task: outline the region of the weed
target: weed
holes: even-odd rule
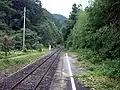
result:
[[[120,90],[120,77],[119,79],[120,75],[120,61],[118,60],[103,59],[98,55],[95,53],[89,50],[85,49],[80,49],[76,52],[78,52],[77,55],[78,59],[77,63],[79,67],[82,67],[87,69],[88,71],[88,73],[86,74],[82,74],[74,75],[74,77],[82,79],[79,81],[82,81],[82,85],[83,84],[87,87],[94,88],[96,90]],[[75,52],[74,54],[76,54]]]

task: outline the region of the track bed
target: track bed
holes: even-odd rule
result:
[[[41,58],[35,62],[27,66],[23,69],[10,76],[1,82],[0,83],[0,90],[49,90],[49,87],[50,85],[55,72],[59,61],[61,50],[61,49],[57,50],[56,51],[49,54]]]

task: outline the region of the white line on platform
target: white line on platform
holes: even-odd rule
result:
[[[69,72],[71,81],[72,86],[72,90],[76,90],[76,88],[73,76],[70,64],[69,58],[67,52],[66,54],[66,58],[68,65]]]

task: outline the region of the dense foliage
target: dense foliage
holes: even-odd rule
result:
[[[25,36],[26,41],[25,44],[27,49],[35,49],[38,44],[42,44],[46,45],[50,44],[54,46],[55,45],[61,41],[61,33],[59,30],[59,22],[55,19],[53,15],[43,8],[42,7],[41,1],[37,0],[1,0],[0,3],[0,50],[1,50],[5,51],[7,47],[10,46],[9,49],[10,50],[20,50],[22,49],[22,45],[23,29],[23,15],[24,7],[26,7],[26,38]],[[5,46],[5,42],[7,44],[8,46]],[[11,46],[9,45],[12,44]],[[58,37],[60,38],[57,38]]]
[[[73,28],[73,29],[70,30],[71,34],[70,32],[68,39],[67,37],[67,47],[74,50],[83,48],[86,49],[86,48],[91,50],[95,53],[93,54],[100,55],[98,56],[102,59],[94,59],[90,62],[95,63],[103,64],[105,61],[106,66],[109,70],[110,67],[111,69],[108,74],[106,71],[106,75],[113,77],[120,77],[120,1],[116,0],[96,0],[88,7],[86,7],[85,11],[79,10],[77,13],[77,19],[76,23]],[[107,61],[107,65],[106,63]]]

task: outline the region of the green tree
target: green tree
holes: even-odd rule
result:
[[[66,41],[66,40],[70,34],[71,31],[76,23],[77,18],[76,15],[77,17],[78,8],[76,4],[73,4],[72,8],[72,12],[70,14],[69,18],[66,22],[66,23],[65,27],[62,28],[64,41]]]
[[[89,34],[88,33],[86,30],[85,23],[86,25],[88,15],[87,14],[85,11],[79,10],[77,18],[79,20],[77,20],[75,25],[74,26],[73,30],[72,30],[70,35],[69,36],[67,40],[67,47],[74,49],[76,49],[86,47],[86,42],[88,41],[84,40],[88,38],[85,36]]]

